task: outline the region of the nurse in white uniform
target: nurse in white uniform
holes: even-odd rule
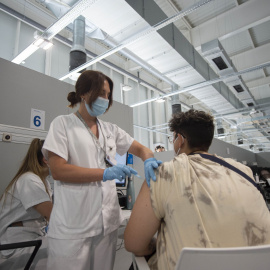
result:
[[[45,178],[49,175],[49,170],[41,152],[44,141],[37,138],[32,141],[20,168],[15,176],[6,189],[0,201],[0,244],[7,244],[42,239],[42,244],[32,264],[31,269],[46,269],[47,247],[46,234],[45,229],[49,220],[52,208],[52,192],[49,181]],[[0,252],[0,270],[23,269],[31,255],[34,248],[30,247],[10,250],[4,250]]]
[[[109,180],[122,179],[136,172],[129,166],[110,166],[116,163],[114,159],[116,152],[121,155],[128,151],[144,160],[146,177],[150,182],[150,177],[155,179],[154,170],[161,163],[153,157],[152,151],[139,143],[123,130],[114,124],[102,121],[96,117],[107,111],[113,102],[113,81],[101,72],[88,70],[83,72],[78,79],[75,86],[76,92],[70,92],[68,96],[69,106],[73,107],[80,102],[79,110],[73,114],[60,116],[52,121],[42,152],[48,160],[53,177],[56,181],[54,188],[55,199],[49,227],[49,255],[47,269],[74,270],[109,270],[113,268],[115,258],[117,237],[117,229],[123,220],[121,214],[117,196],[115,182]]]

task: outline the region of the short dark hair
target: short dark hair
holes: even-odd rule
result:
[[[169,122],[170,131],[174,132],[177,134],[181,134],[187,139],[189,147],[192,149],[196,148],[196,149],[204,151],[208,151],[213,139],[214,133],[214,118],[209,114],[203,111],[191,109],[191,110],[174,114]]]
[[[92,103],[101,95],[103,88],[105,79],[109,84],[110,90],[108,110],[112,104],[113,102],[113,81],[107,76],[101,72],[92,70],[85,70],[79,77],[75,85],[75,93],[74,91],[69,93],[67,98],[70,103],[69,107],[73,108],[77,103],[81,102],[81,96],[89,92],[90,96],[89,103],[91,109],[92,107]]]

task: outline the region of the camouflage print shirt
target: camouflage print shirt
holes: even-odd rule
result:
[[[157,180],[156,182],[151,181],[151,197],[152,205],[155,215],[161,222],[161,226],[158,234],[156,255],[152,257],[149,261],[150,268],[164,270],[174,269],[179,257],[182,248],[187,247],[202,247],[209,248],[249,246],[270,244],[270,215],[265,202],[260,192],[247,180],[235,172],[214,162],[204,158],[197,154],[188,156],[185,154],[181,154],[169,162],[163,163],[156,172]],[[246,166],[231,159],[224,159],[229,163],[242,171],[253,179],[252,170]]]

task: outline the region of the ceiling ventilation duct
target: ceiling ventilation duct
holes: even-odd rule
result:
[[[232,62],[222,46],[218,40],[217,39],[211,41],[204,44],[202,44],[201,48],[202,54],[204,57],[218,74],[222,76],[234,72]]]
[[[243,138],[239,137],[238,140],[238,145],[244,144],[243,143]]]
[[[69,71],[70,71],[78,67],[86,62],[85,40],[85,19],[83,16],[79,16],[78,18],[74,20],[73,25],[73,42],[70,54]],[[78,76],[75,76],[75,78],[70,78],[76,80]],[[80,71],[81,74],[85,69]]]
[[[221,119],[218,119],[216,120],[217,132],[218,137],[220,135],[221,136],[225,134],[225,130],[223,126],[223,123]]]
[[[201,50],[204,57],[215,71],[216,71],[219,76],[225,76],[237,72],[235,67],[220,42],[216,39],[206,43],[202,45]],[[245,84],[241,77],[236,76],[234,77],[230,77],[226,80],[223,81],[247,108],[256,105],[254,100],[248,88]]]
[[[222,127],[218,128],[217,127],[217,131],[218,135],[224,135],[225,133],[225,132],[224,128],[220,128]]]
[[[175,95],[171,97],[172,111],[172,115],[182,112],[182,109],[179,97],[179,95]],[[173,85],[172,87],[172,91],[176,91],[177,89],[177,87]]]

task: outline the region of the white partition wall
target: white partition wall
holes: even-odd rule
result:
[[[74,86],[32,70],[10,62],[0,58],[0,89],[1,96],[0,103],[0,170],[1,174],[0,179],[0,196],[17,171],[24,156],[29,146],[29,143],[34,137],[45,138],[51,122],[56,116],[71,113],[77,109],[68,108],[67,94],[74,90]],[[116,124],[133,136],[133,109],[114,100],[112,108],[105,115],[101,117],[102,119]],[[31,108],[45,111],[45,121],[44,130],[36,130],[30,128]],[[12,136],[12,142],[7,142],[2,141],[3,132],[9,132]]]

